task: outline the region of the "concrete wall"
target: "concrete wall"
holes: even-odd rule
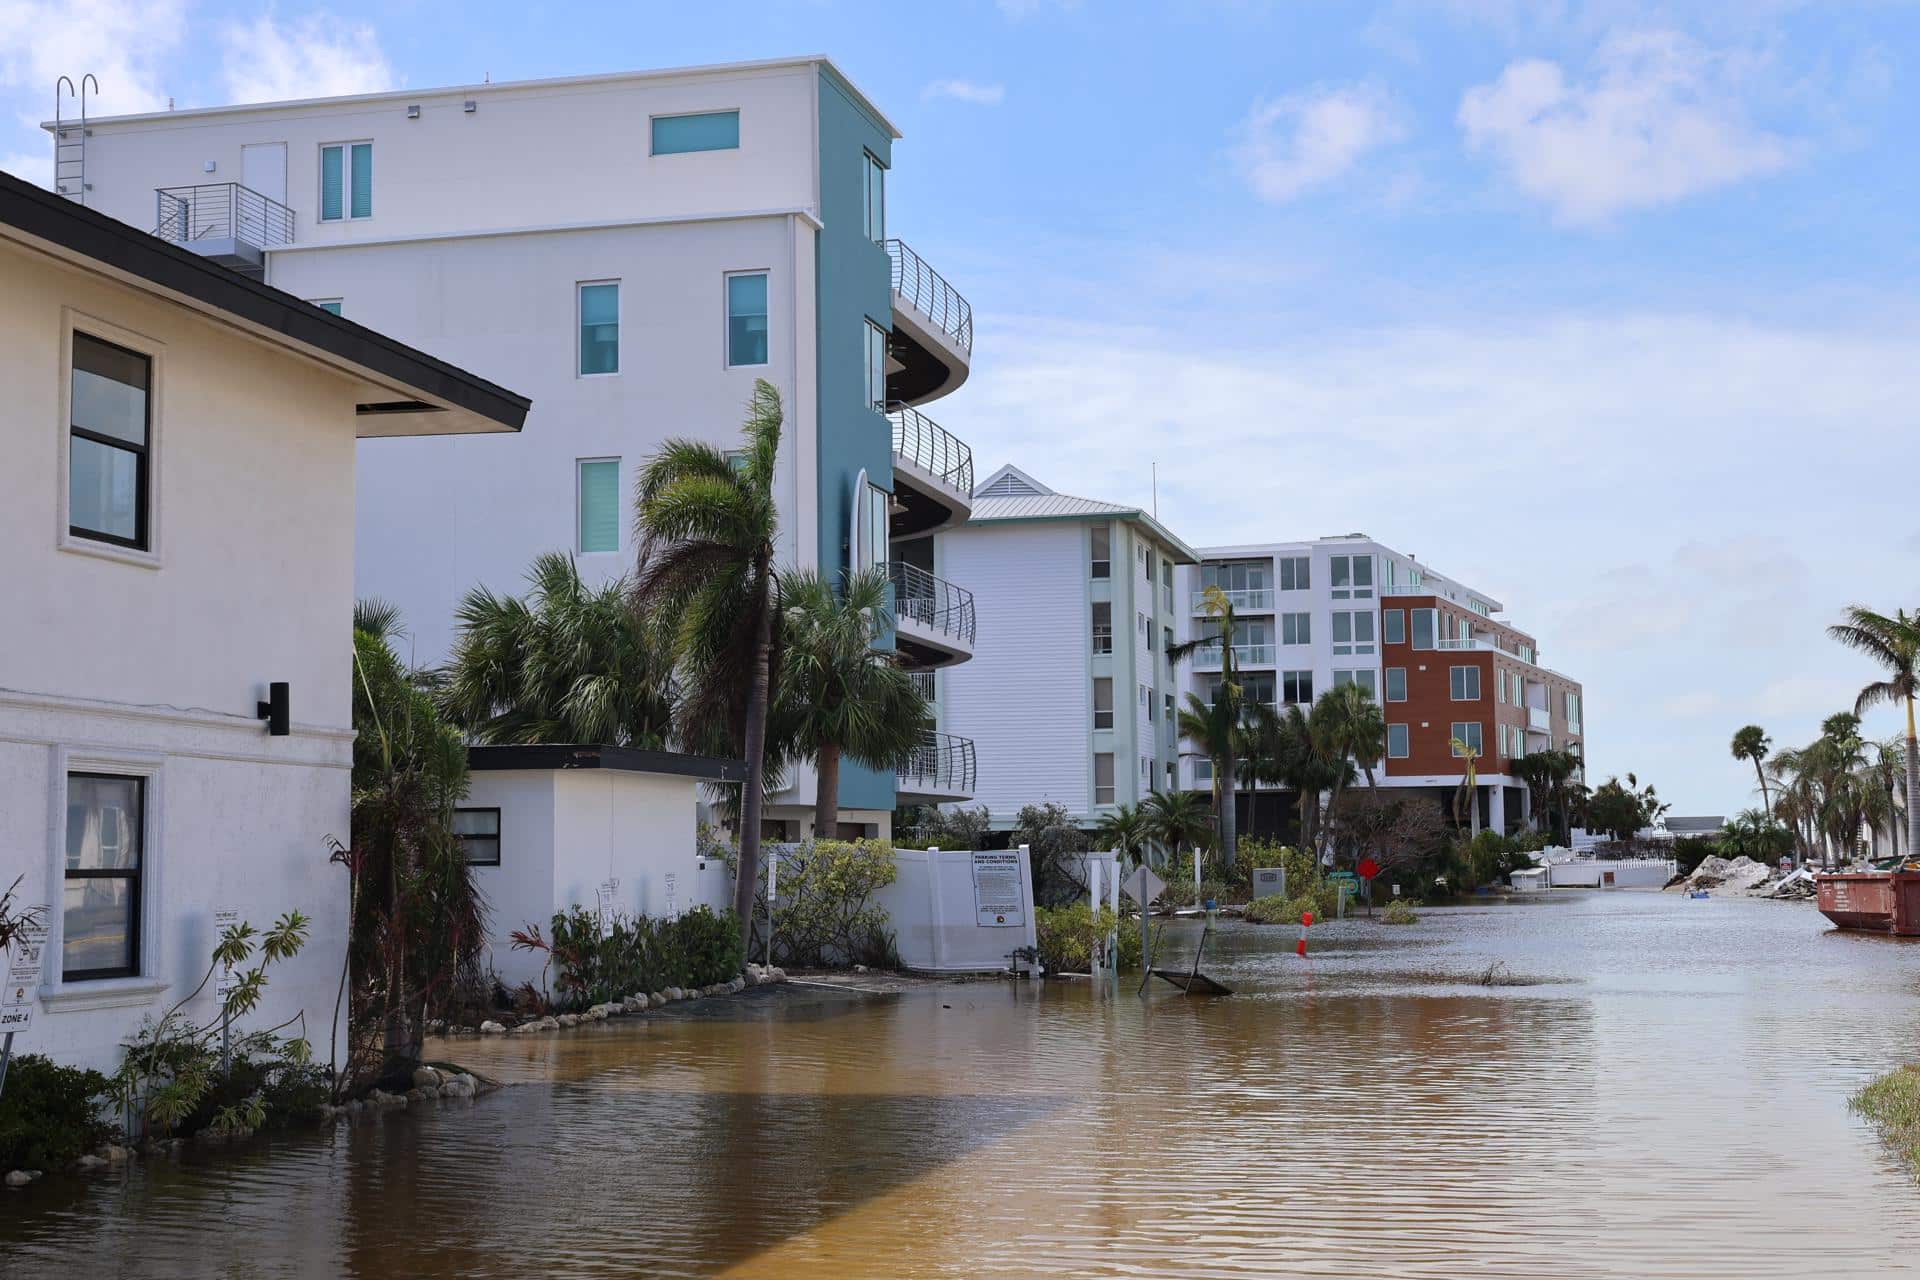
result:
[[[354,388],[347,380],[149,295],[8,246],[0,247],[0,544],[0,600],[7,601],[7,636],[0,648],[0,887],[21,876],[20,900],[53,904],[49,955],[61,954],[67,771],[119,773],[147,778],[139,976],[65,984],[50,962],[37,1022],[15,1047],[106,1068],[117,1062],[119,1040],[198,984],[214,939],[212,912],[231,907],[258,927],[293,909],[313,921],[306,951],[271,974],[264,1004],[248,1025],[267,1026],[305,1010],[307,1032],[325,1055],[346,930],[347,876],[328,862],[327,837],[348,838],[350,727],[348,633],[352,603]],[[99,550],[67,538],[59,511],[67,446],[65,337],[74,325],[154,354],[153,555]],[[270,739],[254,711],[270,680],[291,682],[292,735]],[[191,1007],[201,1017],[217,1007],[209,991]]]

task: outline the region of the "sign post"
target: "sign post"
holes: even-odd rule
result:
[[[1365,886],[1364,895],[1367,904],[1368,918],[1372,919],[1371,885],[1380,872],[1379,864],[1370,855],[1362,859],[1356,869]]]
[[[222,1028],[221,1067],[223,1076],[230,1075],[231,1057],[230,1017],[228,1009],[228,997],[239,984],[239,978],[230,962],[225,962],[216,981],[216,994],[221,1002],[221,1022]],[[215,909],[213,916],[216,941],[224,937],[227,931],[240,925],[240,913],[236,908]]]
[[[0,995],[0,1031],[4,1031],[4,1038],[0,1042],[0,1090],[3,1090],[15,1034],[31,1028],[41,974],[46,935],[45,925],[37,922],[45,919],[46,908],[40,907],[27,914],[36,922],[22,929],[16,936],[16,948],[8,958],[6,987]]]
[[[1149,905],[1166,888],[1166,884],[1142,861],[1120,887],[1138,906],[1140,914],[1140,928],[1143,970],[1140,991],[1144,992],[1151,973],[1151,962],[1148,911]]]

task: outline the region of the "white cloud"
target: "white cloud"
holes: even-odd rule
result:
[[[99,89],[89,89],[89,112],[101,115],[162,109],[167,99],[159,81],[159,64],[177,45],[184,15],[182,0],[0,0],[0,89],[18,91],[36,120],[53,116],[55,80],[65,74],[77,83],[84,74],[93,73]],[[62,113],[78,114],[77,99],[70,107],[63,98]],[[35,106],[34,94],[43,95]]]
[[[1004,86],[998,83],[982,83],[961,79],[944,79],[931,82],[922,91],[922,100],[946,98],[977,105],[996,106],[1001,104],[1005,97]]]
[[[1493,155],[1519,189],[1551,206],[1560,221],[1575,224],[1602,224],[1622,212],[1662,205],[1785,168],[1794,160],[1795,144],[1748,121],[1741,96],[1755,59],[1708,49],[1681,34],[1655,31],[1616,36],[1603,44],[1585,81],[1573,81],[1558,63],[1535,58],[1511,63],[1494,82],[1469,88],[1462,98],[1457,117],[1470,148]]]
[[[0,170],[44,187],[51,187],[53,163],[50,143],[49,149],[39,153],[12,153],[0,154]]]
[[[1406,134],[1395,105],[1384,91],[1372,86],[1354,86],[1311,92],[1257,103],[1240,125],[1240,141],[1233,154],[1241,173],[1260,199],[1281,204],[1345,176],[1366,153],[1400,140]]]
[[[374,92],[395,87],[398,81],[371,25],[344,20],[325,13],[315,13],[284,24],[265,14],[248,23],[229,23],[221,33],[224,50],[223,80],[229,102],[277,101]]]

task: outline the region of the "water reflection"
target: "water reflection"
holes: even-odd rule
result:
[[[970,984],[866,1003],[790,992],[560,1036],[457,1044],[454,1052],[519,1085],[473,1103],[137,1168],[112,1184],[49,1180],[9,1197],[0,1240],[9,1273],[153,1276],[832,1276],[1143,1275],[1752,1277],[1895,1274],[1920,1245],[1920,1193],[1843,1108],[1848,1091],[1914,1051],[1920,950],[1836,936],[1806,907],[1624,895],[1432,912],[1407,931],[1348,921],[1317,929],[1309,963],[1291,955],[1292,930],[1229,929],[1208,964],[1241,993],[1216,1002],[1067,985]],[[1481,986],[1494,963],[1538,985]]]

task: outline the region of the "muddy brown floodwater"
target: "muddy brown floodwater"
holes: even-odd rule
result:
[[[1920,944],[1836,934],[1807,906],[1622,893],[1428,911],[1409,929],[1348,922],[1317,929],[1310,961],[1294,957],[1294,929],[1229,928],[1213,969],[1240,994],[1206,1002],[1161,989],[1146,1000],[1077,983],[975,983],[866,1000],[790,989],[549,1037],[457,1044],[456,1055],[517,1084],[477,1101],[136,1167],[111,1182],[51,1178],[0,1199],[0,1274],[169,1277],[877,1276],[1786,1277],[1903,1275],[1920,1265],[1920,1191],[1844,1103],[1877,1072],[1920,1056]],[[1522,980],[1525,985],[1480,986],[1493,965]]]

